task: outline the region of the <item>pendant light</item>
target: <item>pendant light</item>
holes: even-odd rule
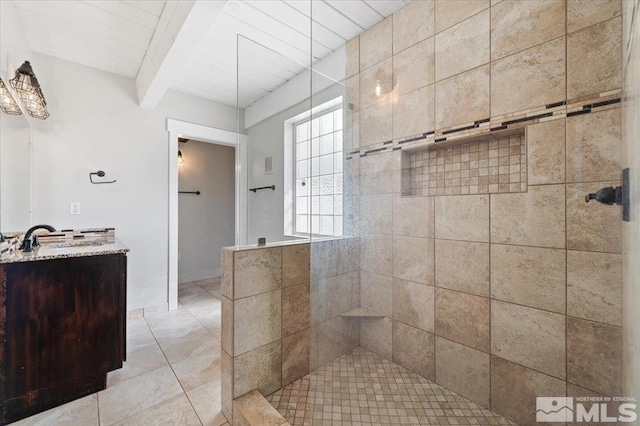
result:
[[[7,114],[12,115],[21,115],[22,113],[18,105],[9,90],[6,86],[3,80],[0,77],[0,110]]]
[[[15,89],[18,95],[25,107],[29,115],[34,118],[43,120],[50,117],[46,107],[46,101],[42,92],[41,88],[29,61],[25,61],[16,71],[15,77],[10,82],[11,86]]]

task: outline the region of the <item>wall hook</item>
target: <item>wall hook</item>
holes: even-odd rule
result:
[[[93,176],[96,175],[101,178],[105,176],[105,172],[101,170],[100,170],[96,172],[89,173],[90,180],[92,184],[107,184],[114,183],[117,181],[115,180],[111,181],[107,181],[97,182],[93,180]]]

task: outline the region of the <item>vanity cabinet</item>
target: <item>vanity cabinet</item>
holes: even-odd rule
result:
[[[9,423],[106,388],[106,373],[121,367],[126,353],[126,254],[120,253],[0,264],[0,424]]]

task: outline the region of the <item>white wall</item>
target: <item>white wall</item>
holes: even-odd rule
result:
[[[259,237],[266,237],[268,242],[283,241],[293,239],[284,235],[284,122],[289,119],[310,109],[311,105],[307,99],[247,129],[248,141],[248,181],[250,187],[258,187],[276,185],[275,191],[269,190],[263,190],[256,193],[250,192],[248,196],[248,244],[255,244]],[[337,84],[313,96],[313,105],[318,105],[343,95],[344,89],[342,85]],[[274,155],[274,173],[264,175],[264,156]]]
[[[13,231],[25,231],[30,225],[30,145],[29,120],[26,114],[19,116],[11,116],[0,112],[0,231],[4,232]],[[5,84],[9,87],[9,80],[14,77],[15,71],[23,62],[31,57],[31,52],[28,46],[13,2],[0,1],[0,74]]]
[[[191,140],[186,143],[180,143],[179,148],[183,155],[184,162],[178,166],[179,180],[179,190],[184,191],[200,191],[201,195],[187,194],[179,195],[179,249],[178,279],[180,283],[220,276],[221,247],[234,245],[235,237],[235,148]]]
[[[624,160],[631,173],[631,222],[623,222],[624,251],[623,256],[623,321],[624,351],[623,374],[624,382],[623,395],[640,397],[640,77],[640,23],[640,1],[623,1],[623,52],[624,56],[623,111],[623,143],[626,149]]]
[[[130,247],[128,277],[128,309],[165,305],[167,301],[168,219],[168,136],[165,119],[173,118],[232,131],[236,131],[236,108],[219,104],[197,97],[169,91],[155,109],[144,109],[137,106],[134,80],[40,54],[33,54],[32,63],[48,102],[51,118],[35,123],[32,128],[33,160],[33,221],[48,223],[56,227],[114,226],[117,237]],[[117,183],[108,185],[91,185],[88,173],[104,169],[107,179],[117,179]],[[69,216],[69,201],[81,201],[82,215]]]

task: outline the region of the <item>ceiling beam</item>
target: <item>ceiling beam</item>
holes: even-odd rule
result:
[[[166,4],[148,50],[136,78],[136,87],[138,102],[141,107],[152,108],[158,104],[170,86],[173,76],[178,73],[197,47],[200,41],[214,23],[226,5],[227,1],[183,0],[169,0]]]

